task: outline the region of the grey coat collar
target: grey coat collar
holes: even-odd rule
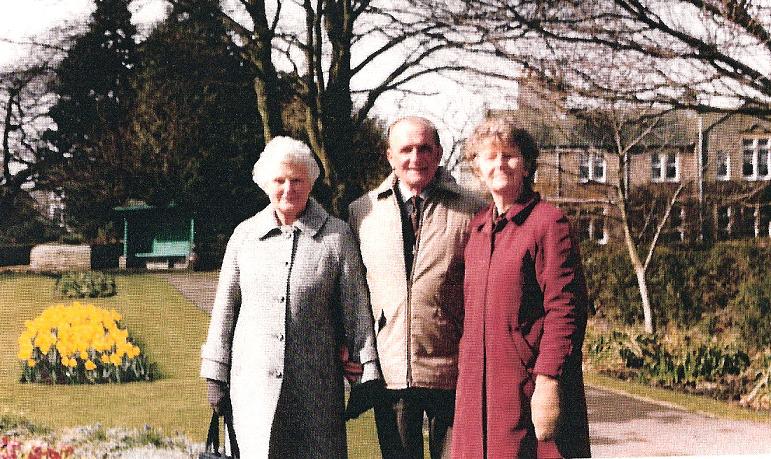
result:
[[[460,187],[450,173],[445,170],[445,168],[440,166],[437,171],[436,176],[429,186],[434,190],[440,190],[447,191],[454,194],[461,194],[462,192]],[[374,195],[379,199],[384,198],[395,192],[397,185],[397,177],[393,171],[380,185],[373,190]]]
[[[308,202],[305,209],[301,215],[291,226],[313,237],[317,235],[329,217],[328,213],[313,197],[309,197]],[[276,230],[280,232],[281,226],[276,217],[272,206],[270,204],[256,215],[255,229],[259,238],[263,239],[269,235],[272,231]]]

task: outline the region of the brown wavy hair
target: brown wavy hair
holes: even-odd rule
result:
[[[476,126],[472,133],[467,139],[464,146],[464,155],[475,174],[480,175],[475,163],[475,159],[484,143],[490,140],[494,139],[505,145],[518,148],[524,159],[528,175],[525,179],[524,185],[527,190],[532,190],[533,177],[536,171],[539,150],[533,136],[524,128],[519,125],[514,118],[507,116],[495,116],[485,118],[480,124]]]

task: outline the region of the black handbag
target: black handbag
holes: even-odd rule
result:
[[[204,452],[199,453],[198,459],[238,459],[240,455],[233,426],[232,416],[231,412],[222,416],[224,420],[224,428],[230,442],[230,455],[226,455],[224,445],[222,454],[219,450],[219,423],[220,415],[213,411],[210,423]]]

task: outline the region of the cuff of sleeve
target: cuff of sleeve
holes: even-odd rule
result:
[[[373,380],[382,379],[376,361],[372,360],[363,364],[363,371],[361,379],[361,383],[367,382]]]
[[[559,378],[559,377],[562,372],[562,362],[555,359],[541,359],[539,358],[536,363],[533,369],[533,373],[548,376],[555,378]]]
[[[360,350],[359,355],[359,361],[364,364],[368,362],[375,361],[379,358],[375,346],[366,346]]]
[[[201,364],[200,377],[219,381],[228,382],[229,378],[229,370],[228,366],[220,362],[206,359],[203,359]]]

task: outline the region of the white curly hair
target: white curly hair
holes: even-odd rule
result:
[[[273,177],[269,176],[273,171],[275,166],[282,163],[298,164],[304,166],[307,171],[311,184],[315,183],[320,174],[320,170],[313,154],[310,149],[304,142],[285,136],[277,136],[267,143],[258,160],[253,167],[253,181],[262,189],[267,192],[266,186]]]

